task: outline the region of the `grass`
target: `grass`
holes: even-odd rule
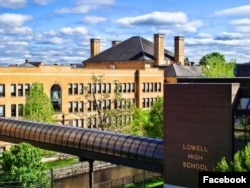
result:
[[[72,158],[58,160],[54,161],[44,162],[44,166],[46,170],[58,168],[65,167],[69,166],[78,162],[79,162],[79,158],[77,157],[70,157]]]
[[[163,187],[163,180],[161,179],[155,179],[151,180],[146,180],[145,183],[145,188],[159,188]],[[125,188],[142,188],[144,187],[142,182],[138,183],[136,183],[128,184],[122,187]]]

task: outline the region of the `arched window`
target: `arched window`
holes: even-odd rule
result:
[[[56,84],[52,86],[51,89],[50,95],[52,104],[55,112],[61,112],[61,87],[57,84]]]

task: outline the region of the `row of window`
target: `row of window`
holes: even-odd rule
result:
[[[16,104],[18,105],[14,104],[11,104],[11,117],[17,117],[17,115],[19,116],[23,116],[23,109],[24,105],[22,104]],[[5,105],[0,105],[0,117],[5,117],[6,112],[6,108]]]
[[[155,101],[157,101],[157,98],[143,98],[142,101],[142,106],[143,108],[147,108],[152,107]]]
[[[85,87],[83,83],[69,83],[68,86],[68,94],[71,95],[79,95],[84,94],[84,90],[85,90],[89,93],[111,93],[111,88],[112,84],[110,83],[88,83]],[[135,84],[133,83],[114,83],[114,91],[116,91],[126,93],[134,92],[135,90]]]
[[[88,101],[88,102],[84,104],[84,101],[70,101],[68,104],[68,109],[69,113],[78,112],[83,112],[85,111],[85,107],[88,112],[95,111],[98,109],[103,109],[103,110],[107,109],[111,109],[113,105],[113,108],[116,109],[120,109],[125,107],[129,107],[129,108],[135,103],[135,99],[129,99],[127,100],[115,100],[114,103],[112,105],[112,103],[111,100],[97,100],[96,102],[94,101]]]
[[[90,93],[111,93],[111,83],[88,83],[87,86],[87,92]],[[31,84],[11,84],[10,86],[11,96],[14,97],[18,96],[19,97],[26,96],[28,93],[30,89]],[[135,92],[135,83],[114,83],[114,91],[117,91],[121,93],[126,93]],[[68,94],[71,95],[79,95],[84,94],[84,84],[82,83],[72,83],[68,84]],[[161,83],[159,82],[154,82],[150,83],[143,83],[142,87],[142,91],[145,92],[161,92]],[[0,97],[5,97],[5,92],[6,88],[5,84],[0,84]]]
[[[30,89],[30,84],[11,84],[10,87],[10,91],[11,91],[10,95],[13,97],[20,96],[18,97],[26,96],[28,93]],[[6,87],[5,89],[5,84],[0,84],[0,95],[1,97],[5,97],[6,94],[5,93]]]
[[[145,92],[161,92],[161,83],[159,82],[152,82],[150,83],[146,82],[148,83],[143,83],[142,86],[142,91]]]
[[[74,119],[69,121],[69,125],[71,125],[75,127],[88,128],[100,128],[100,123],[101,119],[98,117],[90,117],[86,119]],[[128,115],[124,115],[120,117],[114,117],[105,119],[105,124],[108,125],[112,124],[121,125],[125,125],[131,121],[132,119],[132,117]]]

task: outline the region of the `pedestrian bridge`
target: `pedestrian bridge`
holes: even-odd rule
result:
[[[77,156],[81,159],[92,160],[96,160],[108,162],[119,165],[146,170],[159,173],[163,173],[163,140],[159,139],[154,139],[145,137],[141,137],[110,132],[91,129],[73,127],[28,121],[3,118],[0,118],[0,140],[12,143],[17,143],[26,142],[40,148],[70,154]]]

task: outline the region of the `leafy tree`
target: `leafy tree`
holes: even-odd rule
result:
[[[53,123],[54,121],[54,111],[53,107],[49,98],[44,91],[43,85],[40,83],[33,83],[28,94],[26,98],[26,102],[24,106],[24,118],[28,120],[36,121],[40,122]]]
[[[163,108],[163,97],[158,97],[157,101],[153,104],[152,108],[150,109],[149,116],[148,124],[145,124],[144,128],[145,132],[145,136],[151,137],[154,138],[163,138],[163,117],[164,113]]]
[[[162,138],[163,136],[163,99],[162,97],[158,97],[157,101],[154,103],[150,110],[146,109],[139,108],[134,106],[132,112],[132,116],[133,118],[129,126],[126,126],[126,129],[122,132],[139,136],[145,136],[155,138]]]
[[[43,164],[41,163],[41,159],[40,150],[27,143],[23,143],[11,146],[10,150],[3,152],[3,155],[0,161],[0,187],[17,187],[28,188],[26,187],[33,188],[42,188],[49,187],[49,180],[44,170]]]
[[[203,56],[200,61],[200,65],[202,66],[202,70],[204,74],[208,77],[216,77],[221,78],[234,77],[234,71],[236,62],[233,60],[229,61],[231,62],[226,62],[226,61],[223,55],[217,52],[213,52],[213,53]]]
[[[145,124],[148,124],[149,118],[149,111],[144,109],[133,106],[132,111],[132,116],[133,118],[131,122],[130,121],[130,125],[125,127],[122,131],[124,133],[140,136],[145,136],[146,133],[145,132],[144,128]]]
[[[218,52],[212,52],[212,53],[204,55],[200,60],[199,64],[203,66],[204,65],[208,65],[211,60],[216,59],[219,61],[224,62],[226,61],[224,55],[223,55]]]
[[[218,162],[214,170],[216,171],[229,172],[233,171],[238,172],[249,172],[250,170],[250,143],[248,143],[245,147],[245,148],[239,151],[237,151],[234,155],[234,162],[230,161],[229,164],[226,160],[224,156],[221,160],[221,161]]]
[[[96,123],[97,122],[90,122],[91,126],[92,127],[96,128],[100,128],[101,130],[108,129],[113,130],[120,131],[126,122],[124,121],[123,117],[126,116],[130,116],[131,114],[131,100],[123,98],[122,95],[121,91],[122,87],[121,83],[117,80],[114,80],[113,84],[115,85],[114,94],[115,95],[111,95],[111,93],[105,92],[101,89],[104,83],[104,75],[93,75],[92,78],[92,84],[91,88],[87,87],[84,88],[86,94],[85,95],[86,101],[87,99],[87,104],[84,106],[93,106],[93,108],[92,112],[87,112],[88,118],[93,120],[94,119],[98,122],[98,126],[95,127]],[[98,86],[99,87],[99,91],[97,91]],[[114,106],[114,108],[111,107]]]

